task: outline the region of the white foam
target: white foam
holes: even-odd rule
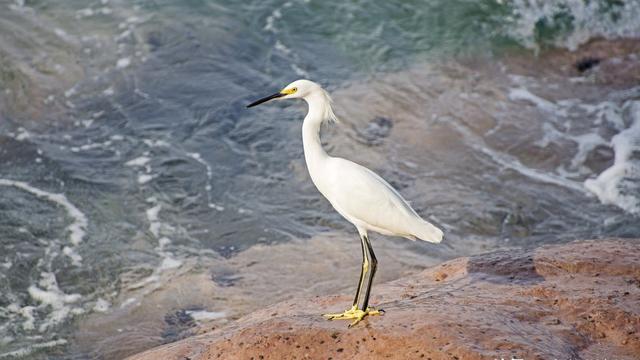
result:
[[[277,33],[277,30],[275,26],[275,22],[282,17],[281,11],[278,9],[276,9],[267,17],[265,25],[263,29],[265,31],[271,32],[273,33]]]
[[[22,127],[17,128],[18,134],[16,134],[14,138],[19,141],[23,141],[30,138],[31,136],[31,135],[27,130]]]
[[[546,147],[551,143],[560,139],[566,138],[563,134],[557,131],[550,123],[546,122],[542,124],[543,133],[543,137],[540,139],[534,142],[535,145],[541,147]]]
[[[149,163],[151,159],[147,156],[140,156],[125,163],[126,166],[135,167],[140,167],[144,166],[148,163]]]
[[[120,306],[120,308],[125,308],[133,304],[137,301],[137,299],[132,297],[125,300]]]
[[[467,142],[477,151],[483,153],[496,163],[502,166],[516,171],[521,174],[530,178],[544,183],[548,183],[567,188],[584,193],[587,191],[578,183],[553,174],[549,174],[523,165],[517,158],[505,153],[501,153],[493,150],[481,137],[476,135],[464,126],[455,121],[447,121],[446,123],[452,126],[470,141]]]
[[[117,41],[121,41],[127,38],[132,35],[132,30],[130,29],[126,29],[120,34],[115,37],[116,42]]]
[[[121,58],[117,60],[116,67],[118,69],[122,69],[127,68],[131,63],[131,59],[128,57],[124,57],[126,58]]]
[[[165,236],[158,240],[158,245],[155,249],[158,253],[163,259],[160,264],[156,270],[155,274],[168,270],[178,268],[184,263],[181,260],[175,259],[172,254],[166,251],[165,248],[172,243],[171,239]]]
[[[91,150],[93,149],[107,147],[111,145],[111,141],[108,141],[104,143],[90,143],[79,146],[74,146],[69,149],[73,152],[77,152]]]
[[[147,146],[152,147],[170,147],[171,145],[167,142],[163,140],[158,140],[144,139],[143,141]]]
[[[71,259],[73,264],[76,266],[81,266],[82,262],[82,257],[77,253],[75,249],[68,246],[63,247],[63,253]]]
[[[65,320],[72,312],[73,308],[68,305],[80,301],[82,297],[80,294],[66,294],[59,288],[55,274],[48,272],[41,272],[41,279],[38,284],[40,286],[32,285],[28,288],[28,292],[31,298],[45,306],[50,308],[47,318],[39,327],[39,332],[45,332],[50,326],[58,324]]]
[[[539,32],[539,25],[544,22],[548,27],[559,26],[566,26],[566,22],[570,22],[571,31],[559,32],[553,42],[557,45],[573,50],[593,38],[602,37],[609,39],[623,37],[629,37],[634,38],[640,36],[640,24],[637,20],[640,16],[640,1],[630,1],[620,2],[613,5],[605,1],[566,0],[546,1],[512,0],[509,5],[512,11],[512,16],[505,18],[512,22],[506,30],[506,35],[513,37],[524,46],[535,50],[539,50],[538,36]]]
[[[631,161],[633,153],[640,151],[640,101],[631,101],[628,106],[631,119],[631,123],[628,128],[615,135],[611,140],[610,144],[615,153],[614,164],[594,179],[587,179],[584,184],[587,189],[597,196],[600,201],[604,204],[613,204],[631,213],[640,214],[640,184],[640,165]]]
[[[160,250],[164,250],[165,247],[171,244],[171,240],[167,237],[163,237],[158,240],[158,249]]]
[[[147,285],[151,283],[154,283],[160,280],[159,276],[157,274],[156,276],[157,270],[155,270],[153,274],[147,277],[142,280],[128,286],[127,285],[127,290],[134,290],[145,287]]]
[[[81,19],[79,18],[89,17],[94,15],[94,13],[93,9],[89,8],[82,8],[84,9],[77,10],[76,13],[76,18]]]
[[[209,207],[218,211],[223,211],[226,209],[222,206],[211,202],[208,205]]]
[[[27,356],[31,354],[35,351],[39,349],[50,348],[68,344],[66,339],[56,339],[58,340],[47,341],[49,342],[39,343],[33,344],[25,348],[20,349],[13,351],[0,354],[0,358],[19,358]]]
[[[143,185],[149,182],[155,178],[156,177],[152,174],[139,174],[137,180],[140,185]]]
[[[283,44],[280,40],[276,40],[276,42],[274,46],[275,49],[287,55],[291,53],[291,49],[290,49]]]
[[[0,338],[0,346],[5,346],[9,344],[15,340],[15,338],[7,335],[8,336],[2,336],[4,337]],[[1,326],[0,328],[1,330]]]
[[[119,135],[113,135],[109,139],[102,142],[90,142],[86,144],[78,146],[71,147],[70,150],[74,152],[86,151],[99,148],[110,149],[114,141],[121,141],[124,139]],[[92,124],[94,120],[83,120],[76,123],[77,126],[82,125],[88,128]]]
[[[102,7],[98,9],[96,10],[103,15],[109,15],[113,13],[113,10],[111,8],[104,6],[106,7]]]
[[[562,176],[577,176],[589,173],[589,169],[583,166],[588,156],[596,147],[608,144],[606,140],[596,132],[590,132],[580,135],[574,135],[556,130],[550,123],[546,122],[542,125],[543,131],[543,138],[535,142],[536,146],[544,147],[548,146],[551,142],[556,142],[559,140],[564,140],[576,143],[578,148],[576,152],[573,156],[568,170],[561,166],[557,170]]]
[[[184,263],[180,260],[174,258],[170,255],[167,254],[164,258],[159,267],[160,272],[161,271],[178,268]]]
[[[162,232],[173,231],[173,227],[160,221],[159,214],[162,208],[162,204],[156,204],[156,205],[146,210],[147,219],[149,223],[149,230],[154,237],[158,239],[158,244],[155,249],[162,259],[159,266],[150,277],[143,281],[146,283],[158,280],[158,274],[166,270],[178,268],[182,265],[182,261],[174,258],[172,254],[166,251],[166,247],[172,243],[171,239],[165,236],[160,237]],[[155,203],[156,199],[151,197],[148,201]]]
[[[86,234],[88,223],[87,217],[74,205],[68,200],[64,194],[57,194],[44,191],[34,187],[24,182],[5,179],[0,179],[0,185],[5,186],[12,186],[33,194],[39,197],[55,203],[63,207],[72,219],[72,223],[66,228],[69,233],[69,240],[73,247],[78,246],[83,240]],[[75,256],[70,256],[75,265],[80,265],[81,258],[73,251],[68,251],[66,255],[73,255]]]
[[[74,86],[70,88],[64,92],[65,97],[68,98],[76,94],[77,92],[77,85],[74,85]]]
[[[559,115],[566,115],[565,111],[552,102],[536,95],[530,92],[528,89],[522,87],[520,88],[510,89],[508,96],[510,100],[514,101],[517,100],[522,100],[527,101],[533,104],[537,107],[545,111],[555,113]]]
[[[586,111],[589,115],[593,115],[596,117],[595,124],[597,125],[608,124],[612,126],[619,131],[623,130],[625,126],[624,121],[619,113],[620,107],[611,101],[605,101],[596,105],[584,104],[578,104],[578,107]]]
[[[158,216],[161,209],[161,205],[157,203],[157,205],[150,208],[146,210],[146,213],[149,224],[149,230],[156,238],[159,236],[159,232],[161,224]]]
[[[104,299],[100,298],[98,298],[93,308],[94,311],[103,313],[107,312],[110,308],[111,307],[111,303]]]
[[[263,30],[267,32],[271,32],[273,34],[278,34],[279,30],[276,26],[276,22],[282,18],[282,13],[281,9],[284,9],[292,6],[292,2],[287,1],[280,7],[274,9],[271,14],[267,17]],[[278,39],[277,38],[274,45],[274,49],[295,60],[297,58],[291,49],[289,48]],[[309,77],[309,74],[301,67],[294,62],[290,60],[290,67],[298,76],[305,77]]]
[[[212,202],[211,193],[211,184],[213,180],[213,172],[212,168],[209,163],[205,161],[199,153],[194,152],[192,153],[187,153],[188,157],[189,156],[204,166],[206,170],[207,179],[207,183],[205,186],[205,191],[207,194],[208,202],[208,206],[219,211],[223,211],[225,208]]]
[[[19,310],[19,314],[26,319],[24,321],[22,325],[22,326],[25,331],[31,331],[35,329],[35,318],[33,312],[36,308],[32,306],[24,306]]]
[[[603,145],[607,145],[607,143],[599,134],[595,133],[587,133],[582,135],[574,136],[572,138],[578,145],[578,150],[572,159],[571,164],[572,168],[577,168],[586,161],[587,156],[598,146]]]
[[[226,313],[224,312],[213,312],[202,310],[187,310],[186,313],[190,316],[196,321],[199,322],[220,319],[226,317]]]
[[[128,23],[131,24],[137,24],[142,23],[147,20],[145,19],[143,19],[137,16],[131,16],[126,19],[127,24]]]

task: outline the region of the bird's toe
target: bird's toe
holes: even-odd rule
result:
[[[342,313],[332,313],[322,315],[328,320],[354,320],[348,327],[353,327],[365,318],[365,317],[369,316],[384,315],[384,310],[380,309],[380,310],[370,307],[365,310],[359,309],[355,306],[350,309]]]

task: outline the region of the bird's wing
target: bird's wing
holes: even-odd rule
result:
[[[369,169],[345,159],[333,158],[331,166],[331,183],[330,190],[327,196],[329,200],[339,212],[350,220],[354,219],[367,224],[373,228],[381,229],[393,235],[406,236],[412,236],[411,227],[418,220],[423,221],[395,189],[383,179]]]

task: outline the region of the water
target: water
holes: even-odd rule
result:
[[[397,187],[424,216],[441,225],[448,237],[440,246],[374,236],[373,243],[381,263],[378,281],[390,280],[451,258],[496,249],[611,236],[638,237],[640,206],[640,103],[638,43],[627,39],[640,35],[640,5],[632,1],[394,1],[390,2],[250,1],[233,3],[210,1],[173,2],[100,0],[96,1],[0,1],[0,253],[0,358],[62,359],[117,358],[196,332],[199,324],[217,327],[248,312],[286,298],[354,290],[359,264],[359,250],[355,232],[314,189],[304,167],[300,134],[303,105],[279,103],[246,111],[243,105],[302,76],[317,80],[332,91],[342,125],[326,129],[324,140],[329,151],[371,167]],[[573,64],[592,56],[602,61],[595,69],[579,73]]]

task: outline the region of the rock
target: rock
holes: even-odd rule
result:
[[[579,76],[592,75],[592,81],[600,85],[608,85],[625,88],[636,85],[640,79],[640,64],[637,55],[640,50],[640,41],[634,37],[625,39],[593,39],[573,51],[561,48],[548,49],[532,63],[530,53],[515,54],[505,59],[511,71],[519,74],[540,77],[568,76],[572,77]]]
[[[319,313],[341,311],[350,306],[351,294],[289,300],[255,312],[223,328],[166,345],[132,356],[131,360],[158,359],[363,359],[383,358],[406,359],[570,359],[637,359],[640,354],[640,239],[611,239],[573,242],[569,244],[545,246],[531,250],[515,249],[456,259],[414,275],[374,287],[373,303],[386,310],[386,315],[366,319],[354,328],[348,328],[345,321],[325,321]]]

